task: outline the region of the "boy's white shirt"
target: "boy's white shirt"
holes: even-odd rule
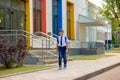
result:
[[[61,46],[62,47],[67,45],[68,39],[66,36],[63,36],[62,37],[62,45],[60,44],[61,40],[61,36],[58,36],[58,40],[59,40],[58,46]],[[66,41],[65,42],[65,37],[66,37]]]

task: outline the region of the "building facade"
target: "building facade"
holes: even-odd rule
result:
[[[80,42],[81,45],[81,42],[83,46],[84,47],[88,48],[88,43],[91,42],[100,42],[104,43],[105,39],[105,33],[106,31],[104,23],[103,23],[100,21],[98,21],[96,16],[98,11],[97,6],[89,2],[87,1],[89,0],[1,0],[0,3],[0,30],[12,30],[21,29],[26,31],[30,33],[31,34],[37,34],[37,32],[42,32],[46,34],[51,33],[49,34],[59,35],[58,31],[60,30],[58,29],[62,29],[65,31],[65,35],[67,35],[70,41],[75,42]],[[30,45],[31,45],[30,40],[29,38],[28,43]],[[79,48],[81,48],[82,46],[79,45]],[[73,46],[71,47],[75,47],[77,46]],[[94,6],[94,10],[93,8]]]

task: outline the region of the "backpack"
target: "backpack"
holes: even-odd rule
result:
[[[57,37],[57,43],[59,43],[59,37]],[[63,37],[65,38],[65,44],[67,41],[67,37]]]

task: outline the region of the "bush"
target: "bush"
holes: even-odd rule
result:
[[[114,44],[114,46],[113,44],[114,48],[118,48],[119,46],[119,44]]]
[[[23,66],[23,62],[25,55],[27,52],[27,50],[24,38],[19,38],[17,43],[9,43],[4,40],[1,39],[0,42],[0,54],[1,64],[6,68],[12,68],[14,66],[19,67]]]

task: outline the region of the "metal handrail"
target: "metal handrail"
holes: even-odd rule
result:
[[[30,32],[23,30],[21,30],[21,31],[33,36],[38,37],[36,38],[41,38],[43,36],[40,37],[36,35],[30,33]]]
[[[51,33],[52,35],[51,36],[43,32],[37,32],[35,33],[39,33],[46,36],[47,37],[40,36],[33,34],[30,33],[30,32],[20,29],[18,30],[0,30],[1,31],[20,31],[26,34],[29,34],[27,35],[23,35],[23,36],[28,38],[29,37],[31,39],[31,37],[36,37],[36,38],[45,39],[48,43],[48,41],[54,43],[57,43],[57,41],[55,37],[52,36],[54,36],[58,37],[58,35]],[[75,40],[73,41],[69,40],[69,48],[80,48],[81,46],[81,42],[76,40],[75,42]],[[40,42],[39,40],[35,40],[34,38],[34,41],[41,43]],[[8,35],[10,35],[9,33]],[[13,35],[13,34],[12,33],[12,35]],[[14,35],[15,35],[15,34],[14,33]],[[55,44],[53,44],[53,45],[54,45]],[[50,46],[50,45],[49,44],[49,46]],[[33,38],[32,39],[33,40]]]
[[[50,42],[51,40],[53,41],[54,40],[54,41],[56,41],[56,38],[52,37],[48,35],[46,33],[40,32],[39,33],[46,35],[47,37],[49,37],[49,38],[43,37],[43,36],[37,36],[37,35],[33,34],[30,33],[30,32],[21,29],[18,29],[18,30],[0,30],[0,33],[1,31],[11,31],[12,32],[12,31],[15,31],[16,32],[16,31],[18,32],[18,31],[24,32],[24,33],[27,33],[29,36],[33,36],[37,38],[42,38],[43,39],[43,38],[46,38],[47,41],[49,41],[50,38]],[[1,34],[1,35],[9,36],[10,35],[10,36],[13,36],[16,35],[16,34],[13,34],[11,35],[11,34],[6,34],[6,33],[5,34]],[[28,38],[28,36],[24,35],[26,37]],[[17,35],[21,35],[21,34],[17,34]],[[30,37],[29,37],[30,38]],[[53,40],[52,40],[53,39]]]
[[[52,36],[58,37],[58,35],[52,33],[51,32]]]
[[[33,47],[33,42],[34,40],[37,44],[38,46],[40,42],[42,53],[42,61],[44,58],[43,53],[45,52],[50,54],[51,55],[56,57],[56,55],[51,53],[51,51],[48,51],[50,50],[46,48],[52,48],[49,46],[54,46],[55,43],[56,45],[56,38],[53,37],[46,34],[42,32],[40,33],[46,35],[47,37],[40,36],[33,34],[32,34],[29,32],[24,30],[18,29],[20,30],[0,30],[1,34],[0,35],[5,36],[16,36],[20,35],[26,37],[24,38],[29,38],[30,40],[31,42],[32,40],[32,45]],[[34,37],[38,38],[39,39],[34,39]],[[7,33],[7,32],[11,32],[12,33]],[[53,47],[56,48],[56,47],[57,46]],[[46,49],[44,49],[45,46]],[[3,32],[5,33],[2,33]],[[51,43],[52,43],[52,44],[51,45]],[[49,57],[49,56],[48,55],[48,57]]]
[[[39,33],[44,35],[48,37],[49,38],[56,40],[57,39],[43,32],[34,32],[36,33],[40,34]]]

